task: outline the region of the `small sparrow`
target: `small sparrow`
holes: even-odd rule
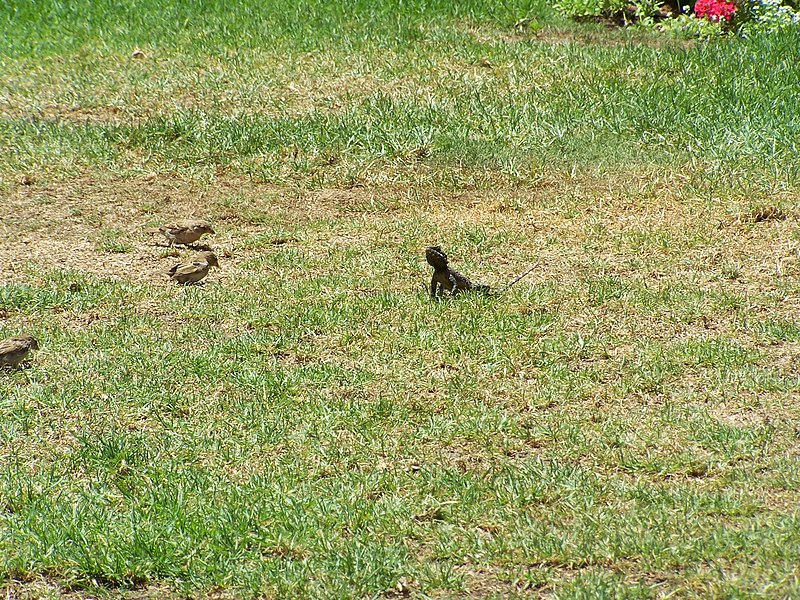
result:
[[[30,350],[34,350],[38,349],[38,342],[32,335],[23,335],[21,336],[8,338],[0,341],[0,367],[9,367],[16,368],[19,364],[26,356]]]
[[[208,222],[204,221],[192,221],[181,224],[167,225],[159,228],[158,231],[167,238],[170,247],[175,243],[184,245],[188,245],[192,244],[201,238],[206,233],[214,234],[215,232]]]
[[[213,266],[220,268],[216,255],[212,252],[202,252],[197,259],[191,262],[175,264],[168,272],[171,279],[182,284],[189,284],[198,282],[207,275],[210,267]]]

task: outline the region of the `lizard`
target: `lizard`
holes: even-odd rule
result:
[[[468,277],[450,268],[447,255],[440,246],[430,246],[425,249],[426,260],[434,269],[430,285],[430,298],[438,299],[443,296],[446,290],[452,296],[464,291],[477,291],[487,293],[491,289],[486,285],[473,283]]]
[[[446,291],[452,296],[464,291],[475,291],[488,294],[500,295],[532,271],[538,264],[538,262],[513,280],[500,290],[494,293],[488,285],[474,283],[467,277],[450,267],[447,255],[440,246],[428,246],[425,251],[427,263],[434,268],[430,286],[430,297],[439,300]]]

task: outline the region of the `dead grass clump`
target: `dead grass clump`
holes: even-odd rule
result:
[[[748,216],[748,221],[755,223],[766,221],[785,220],[789,215],[787,211],[785,211],[779,207],[773,206],[763,206],[753,210]]]

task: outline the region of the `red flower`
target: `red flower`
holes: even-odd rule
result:
[[[717,22],[722,20],[726,21],[732,19],[736,10],[734,3],[723,0],[697,0],[694,7],[694,11],[697,17],[706,19]]]

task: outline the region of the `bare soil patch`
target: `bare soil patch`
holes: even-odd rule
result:
[[[534,280],[550,279],[561,283],[576,282],[595,273],[599,260],[608,275],[668,281],[676,277],[692,279],[712,288],[738,289],[743,294],[760,291],[800,272],[800,259],[794,238],[800,228],[795,218],[717,227],[723,216],[697,203],[669,195],[646,201],[599,182],[599,191],[591,181],[554,180],[535,188],[448,192],[397,187],[307,190],[282,189],[236,177],[217,177],[206,183],[166,176],[149,176],[132,179],[79,179],[61,183],[38,184],[35,179],[11,189],[5,200],[6,208],[0,215],[0,277],[6,281],[23,281],[32,268],[74,270],[117,279],[161,281],[161,274],[178,258],[193,254],[189,248],[170,253],[164,239],[152,230],[161,224],[188,219],[206,219],[214,224],[218,234],[201,240],[226,257],[222,278],[236,272],[236,263],[264,250],[248,243],[256,236],[283,224],[302,230],[302,223],[330,219],[342,221],[297,243],[297,235],[278,233],[269,238],[272,245],[299,244],[365,246],[378,240],[389,244],[384,224],[395,219],[420,218],[434,224],[440,235],[450,237],[462,230],[512,231],[518,239],[512,245],[494,244],[492,264],[480,263],[474,276],[496,284],[530,266],[519,262],[518,254],[534,256],[542,263],[530,277]],[[663,249],[636,264],[636,244],[649,244],[654,236],[664,240]],[[102,252],[103,236],[111,233],[119,237],[129,251]],[[462,265],[476,258],[453,255],[454,264]],[[564,197],[583,195],[579,205]]]
[[[121,600],[151,600],[176,597],[176,595],[167,588],[156,585],[152,586],[144,585],[135,589],[114,588],[108,589],[96,588],[71,587],[64,585],[64,582],[42,575],[38,575],[28,578],[11,580],[0,587],[0,595],[7,600],[39,600],[43,599],[64,600],[87,600],[101,598],[115,598]]]

